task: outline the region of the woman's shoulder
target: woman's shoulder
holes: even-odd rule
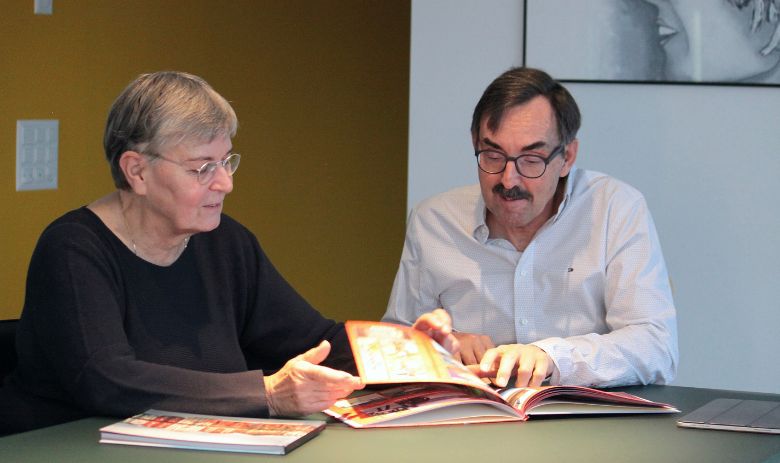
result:
[[[111,232],[94,213],[85,206],[68,212],[51,222],[42,232],[37,242],[33,256],[35,262],[55,258],[59,258],[65,255],[73,255],[74,251],[77,255],[91,255],[102,254],[113,247],[112,239],[116,239]]]
[[[222,214],[219,226],[209,233],[221,238],[222,237],[231,236],[235,238],[247,239],[254,240],[255,238],[254,234],[245,226],[236,220],[226,214]]]
[[[259,249],[260,245],[255,235],[245,226],[236,220],[226,214],[222,214],[219,225],[214,230],[200,234],[194,238],[204,243],[209,243],[209,248],[213,248],[225,252],[254,253],[253,249]]]
[[[44,229],[42,236],[51,236],[76,237],[81,236],[83,232],[88,231],[94,235],[102,235],[109,231],[95,213],[91,211],[87,206],[82,207],[72,210],[64,214],[53,221]]]

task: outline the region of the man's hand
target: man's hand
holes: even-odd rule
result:
[[[506,386],[512,374],[516,372],[515,387],[538,386],[554,371],[554,363],[547,353],[535,345],[512,344],[508,345],[502,345],[486,351],[478,367],[472,365],[471,370],[480,377],[495,378],[494,383],[501,388]]]
[[[264,377],[265,388],[271,416],[301,416],[321,411],[329,407],[337,400],[345,397],[355,390],[364,388],[360,379],[347,373],[319,365],[327,356],[330,352],[330,345],[328,341],[322,341],[318,346],[288,361],[281,370],[272,375]]]
[[[426,313],[420,316],[414,324],[413,328],[426,333],[456,357],[459,351],[459,344],[452,332],[452,322],[448,313],[443,308],[438,308],[430,312]]]
[[[490,337],[485,335],[455,332],[454,335],[459,342],[460,348],[460,359],[463,364],[468,365],[479,364],[485,353],[488,350],[495,347]]]

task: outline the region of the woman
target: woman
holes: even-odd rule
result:
[[[321,316],[299,296],[270,263],[251,232],[221,212],[224,200],[233,188],[232,178],[242,158],[231,150],[238,120],[228,102],[199,77],[176,72],[141,75],[121,93],[110,110],[103,143],[117,191],[57,219],[44,231],[36,247],[29,268],[25,303],[18,332],[19,366],[7,385],[36,410],[18,418],[17,431],[88,415],[126,416],[151,408],[224,415],[269,416],[305,415],[323,409],[362,386],[360,379],[343,370],[355,371],[343,326]],[[422,316],[415,325],[455,350],[447,313],[439,311]]]

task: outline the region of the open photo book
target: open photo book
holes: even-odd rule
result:
[[[624,392],[612,392],[577,386],[553,386],[495,389],[484,382],[427,335],[410,327],[380,322],[348,321],[346,327],[360,377],[368,385],[388,384],[388,388],[375,390],[337,402],[324,412],[355,428],[433,425],[512,421],[524,421],[533,416],[550,415],[588,415],[653,413],[677,413],[677,409],[667,404],[653,402]]]

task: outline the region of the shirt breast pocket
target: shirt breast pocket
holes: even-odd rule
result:
[[[550,302],[554,305],[581,306],[584,301],[603,300],[604,288],[604,274],[597,262],[587,259],[574,257],[573,259],[555,264],[548,263],[542,266],[537,273],[538,279],[537,289],[544,299]]]

